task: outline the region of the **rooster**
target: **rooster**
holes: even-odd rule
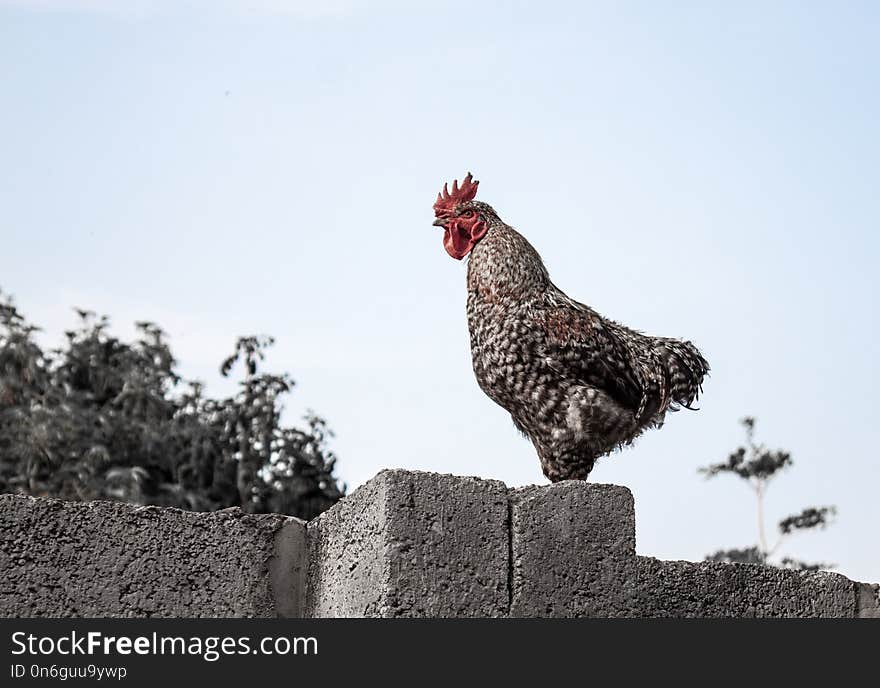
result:
[[[597,458],[629,444],[645,430],[661,426],[668,411],[693,407],[710,366],[694,345],[687,341],[648,336],[605,318],[591,308],[572,299],[553,284],[537,251],[523,236],[502,221],[491,205],[475,200],[478,184],[469,172],[460,187],[456,179],[450,192],[446,184],[434,203],[435,225],[444,229],[443,245],[450,257],[460,260],[470,255],[467,268],[467,312],[473,368],[479,386],[494,401],[511,414],[515,427],[534,443],[544,474],[551,482],[587,478]]]

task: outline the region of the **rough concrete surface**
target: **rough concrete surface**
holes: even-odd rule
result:
[[[636,578],[628,585],[627,615],[642,617],[852,617],[856,614],[856,585],[844,576],[828,572],[804,572],[757,565],[710,562],[662,561],[647,557],[637,557]]]
[[[385,504],[386,484],[381,474],[350,494],[308,525],[309,551],[308,593],[306,605],[306,617],[377,617],[383,601],[387,578],[384,554]]]
[[[628,489],[612,485],[592,484],[579,481],[566,481],[547,486],[534,486],[510,491],[511,517],[511,616],[524,617],[618,616],[624,612],[624,586],[635,558],[635,521],[633,497]]]
[[[857,616],[860,618],[880,618],[880,585],[876,584],[856,583],[857,588],[856,592],[857,596]]]
[[[447,617],[505,616],[508,605],[508,526],[507,489],[501,482],[476,478],[397,470],[386,470],[309,524],[311,558],[308,614],[312,616]]]
[[[628,488],[574,481],[509,490],[499,481],[401,470],[385,470],[309,524],[281,515],[246,515],[236,508],[208,514],[107,502],[82,503],[0,494],[0,616],[112,616],[217,617],[221,616],[404,617],[880,617],[880,587],[852,581],[835,573],[794,571],[754,565],[659,560],[636,555],[634,499]]]
[[[0,615],[11,617],[52,616],[94,617],[98,616],[141,617],[300,616],[306,563],[305,524],[298,520],[277,515],[246,515],[236,508],[212,513],[193,513],[174,509],[136,506],[110,502],[73,502],[13,495],[0,495]]]

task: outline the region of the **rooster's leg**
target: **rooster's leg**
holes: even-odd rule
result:
[[[541,456],[542,469],[545,476],[553,483],[565,480],[586,480],[595,463],[595,457],[587,454],[570,451],[557,453],[549,456]]]

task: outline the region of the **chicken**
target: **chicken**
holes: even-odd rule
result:
[[[572,299],[553,284],[538,253],[524,237],[501,220],[491,205],[475,200],[478,184],[469,173],[459,188],[457,179],[450,192],[445,184],[434,205],[435,225],[444,228],[443,245],[451,257],[460,260],[469,255],[467,270],[467,312],[473,368],[479,386],[494,401],[510,413],[516,427],[534,443],[544,474],[551,482],[587,478],[597,458],[629,444],[645,430],[661,426],[668,411],[693,407],[710,367],[695,346],[688,341],[648,336],[603,317],[591,308]]]

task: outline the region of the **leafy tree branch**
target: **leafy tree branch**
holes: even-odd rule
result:
[[[110,335],[108,318],[77,308],[78,325],[65,333],[65,344],[44,352],[35,339],[38,328],[27,322],[10,297],[0,292],[0,491],[77,500],[109,499],[203,511],[238,506],[249,513],[282,512],[310,520],[343,496],[345,488],[334,475],[336,457],[327,444],[333,435],[322,418],[310,412],[301,428],[282,424],[283,401],[295,385],[289,375],[265,373],[261,368],[273,340],[263,336],[239,337],[232,354],[221,364],[221,374],[229,377],[240,362],[243,374],[233,397],[216,399],[206,396],[201,383],[181,377],[165,333],[155,322],[136,322],[137,338],[129,343]]]

